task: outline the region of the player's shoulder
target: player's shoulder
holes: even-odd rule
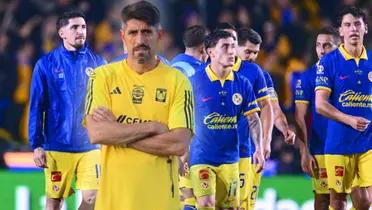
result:
[[[240,84],[244,86],[245,88],[246,86],[250,87],[252,86],[251,81],[250,83],[249,79],[239,72],[237,72],[233,71],[234,75],[234,80],[235,82]]]
[[[97,75],[101,75],[103,77],[115,77],[123,67],[123,66],[122,62],[115,62],[113,63],[109,63],[99,66],[96,69],[95,67],[94,74]]]
[[[368,49],[366,49],[367,57],[370,61],[371,63],[372,61],[372,50]]]
[[[97,61],[102,63],[106,63],[105,59],[100,55],[98,53],[94,52],[94,50],[88,46],[86,48],[86,52]]]
[[[165,77],[171,78],[175,78],[177,82],[178,81],[183,80],[188,80],[186,75],[185,75],[180,71],[174,67],[171,66],[167,64],[162,61],[160,61],[157,68],[159,68],[161,72],[161,74]]]
[[[170,63],[172,64],[170,65],[172,65],[178,62],[183,61],[184,61],[184,55],[186,54],[182,53],[177,54],[173,59],[172,59]]]
[[[257,71],[262,71],[262,70],[258,64],[248,61],[242,61],[241,64],[241,68],[250,68],[248,69],[256,71],[259,72]]]
[[[333,62],[338,62],[341,57],[342,59],[342,56],[339,49],[337,47],[336,49],[328,53],[321,58],[319,65],[323,65]]]

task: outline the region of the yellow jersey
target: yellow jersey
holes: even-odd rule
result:
[[[98,106],[103,106],[111,110],[116,117],[118,122],[126,124],[139,123],[150,121],[157,121],[167,124],[169,129],[180,128],[193,128],[193,97],[190,82],[181,72],[161,62],[152,70],[143,74],[138,74],[127,65],[127,60],[104,65],[96,69],[89,82],[86,103],[86,111],[88,115]],[[178,160],[175,156],[167,157],[162,157],[146,153],[130,148],[103,145],[101,153],[102,173],[95,209],[100,210],[114,209],[137,210],[169,210],[178,209],[180,205],[178,190]]]

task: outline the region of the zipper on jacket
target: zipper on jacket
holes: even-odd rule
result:
[[[169,163],[169,172],[171,183],[171,188],[172,198],[176,197],[175,196],[174,187],[173,172],[172,174],[173,170],[172,161],[171,157],[168,157],[167,162],[168,165]]]

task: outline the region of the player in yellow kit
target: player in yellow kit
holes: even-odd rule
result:
[[[121,31],[121,37],[128,51],[128,58],[122,61],[109,64],[97,69],[90,81],[86,103],[87,116],[86,123],[89,135],[93,143],[102,144],[102,173],[99,192],[97,196],[96,210],[118,209],[129,210],[171,210],[180,208],[178,188],[178,161],[177,156],[183,155],[187,149],[191,138],[193,123],[193,98],[189,81],[182,73],[156,59],[156,46],[160,38],[159,15],[158,9],[150,3],[142,1],[126,6],[122,11],[123,27]]]

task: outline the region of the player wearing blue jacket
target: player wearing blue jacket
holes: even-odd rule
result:
[[[105,62],[101,57],[97,55],[85,44],[86,36],[86,22],[82,13],[75,11],[69,11],[59,17],[56,24],[59,36],[63,39],[63,44],[38,60],[33,72],[30,95],[29,136],[29,143],[34,152],[34,159],[36,166],[44,168],[46,193],[47,194],[46,209],[60,209],[64,199],[73,193],[72,186],[73,179],[76,174],[76,187],[82,191],[82,202],[79,209],[93,209],[96,191],[98,186],[99,168],[99,149],[97,145],[90,144],[86,130],[82,125],[88,77],[93,73],[94,69]]]
[[[199,25],[195,25],[186,29],[183,37],[183,41],[185,48],[185,52],[179,54],[175,56],[171,62],[171,66],[176,68],[183,72],[186,76],[190,77],[194,75],[197,69],[206,62],[208,56],[206,52],[205,47],[203,42],[207,33],[207,29],[203,26]]]

